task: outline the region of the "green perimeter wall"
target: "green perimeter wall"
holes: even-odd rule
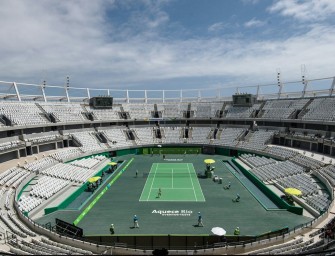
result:
[[[215,149],[215,153],[220,155],[229,156],[230,156],[230,149],[217,147]]]
[[[290,205],[284,201],[276,194],[270,189],[256,176],[250,172],[248,171],[242,166],[233,158],[232,160],[235,165],[240,169],[247,178],[251,181],[267,196],[275,203],[280,207],[286,209],[291,212],[297,214],[302,215],[303,213],[303,208],[295,206]]]
[[[138,148],[130,148],[132,149],[128,149],[118,150],[116,152],[116,156],[120,156],[132,154],[141,154],[141,148],[137,149]]]
[[[201,147],[171,147],[166,146],[162,147],[156,147],[146,148],[142,148],[142,154],[152,154],[150,153],[157,154],[184,154],[185,152],[188,154],[198,154],[202,152],[201,149]]]

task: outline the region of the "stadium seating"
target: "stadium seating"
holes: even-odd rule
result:
[[[133,142],[128,139],[125,134],[124,129],[119,129],[115,128],[117,129],[110,129],[98,130],[100,131],[104,134],[108,140],[108,145],[112,148],[120,148],[131,147],[134,145]]]
[[[285,119],[289,118],[292,113],[297,110],[301,110],[307,103],[310,99],[299,99],[295,100],[272,100],[266,101],[266,102],[262,109],[263,113],[260,117],[262,118],[279,119]]]
[[[69,149],[60,150],[54,153],[49,155],[49,157],[51,157],[58,161],[62,161],[67,159],[69,158],[73,158],[82,154],[83,153],[80,149],[76,148],[67,148]]]
[[[76,132],[72,134],[73,138],[77,140],[81,145],[79,148],[84,152],[92,152],[101,150],[105,149],[105,151],[108,147],[104,144],[100,143],[99,142],[95,136],[95,133],[90,131],[84,131],[82,132]]]
[[[328,121],[326,120],[333,121],[334,119],[334,114],[331,110],[330,112],[329,109],[334,109],[335,105],[335,99],[333,98],[315,98],[309,106],[307,107],[306,112],[302,117],[303,120],[317,120]]]
[[[118,114],[119,111],[120,113],[120,108],[116,106],[113,107],[113,109],[95,109],[91,107],[85,106],[86,111],[92,113],[94,117],[94,120],[102,120],[100,121],[109,120],[120,120],[120,118]]]
[[[35,103],[25,102],[2,102],[0,108],[0,115],[5,115],[8,119],[12,121],[12,125],[15,126],[41,125],[50,123],[46,117],[45,118],[44,112],[40,109],[38,107]]]
[[[151,112],[155,110],[154,109],[153,104],[124,104],[122,105],[125,112],[129,112],[131,119],[147,119],[151,117]]]
[[[335,187],[335,166],[312,156],[300,153],[296,150],[286,146],[299,147],[287,141],[284,146],[271,145],[276,136],[276,144],[284,145],[281,140],[286,136],[303,141],[304,149],[309,147],[314,151],[320,151],[317,144],[327,139],[330,144],[323,144],[328,148],[328,155],[334,155],[332,143],[335,134],[331,128],[319,133],[308,126],[312,121],[325,122],[335,122],[335,114],[330,110],[335,108],[335,97],[324,97],[323,98],[273,99],[254,104],[250,107],[235,106],[230,102],[191,102],[151,103],[121,103],[110,109],[94,109],[83,103],[13,102],[3,102],[0,107],[0,129],[3,138],[0,142],[0,153],[9,157],[12,151],[14,158],[36,153],[37,149],[27,148],[31,145],[47,144],[55,141],[73,146],[66,149],[58,149],[48,156],[32,162],[10,168],[0,174],[0,197],[3,198],[0,217],[0,226],[20,237],[20,241],[11,245],[10,250],[18,254],[91,254],[91,252],[54,242],[44,238],[21,239],[37,235],[23,224],[13,210],[13,203],[15,191],[30,174],[38,177],[37,183],[29,187],[31,190],[21,196],[17,203],[21,211],[30,212],[70,184],[75,183],[83,183],[97,172],[95,168],[107,158],[102,156],[90,157],[65,164],[66,159],[73,159],[99,152],[156,144],[167,144],[182,145],[187,144],[212,145],[249,152],[238,156],[240,160],[250,167],[250,171],[265,183],[275,184],[282,188],[291,187],[299,188],[303,192],[301,200],[321,214],[327,210],[333,199],[315,181],[313,174],[318,173]],[[294,241],[269,248],[259,250],[256,254],[279,254],[302,253],[323,245],[314,237],[308,240],[298,237]],[[297,124],[292,130],[275,128],[281,119],[294,119],[298,117]],[[142,122],[150,119],[155,108],[162,113],[162,120],[178,121],[155,124]],[[257,122],[259,118],[261,122],[268,122],[269,128],[265,126],[255,128],[250,125],[250,120]],[[195,121],[186,125],[184,113],[190,109]],[[119,116],[121,111],[128,112],[131,122],[123,124],[124,119]],[[2,118],[9,119],[14,132],[6,138],[9,124]],[[255,155],[256,153],[277,157],[283,161]],[[162,139],[156,138],[155,130],[160,128]],[[135,138],[131,139],[126,135],[133,130]],[[98,139],[100,133],[107,142],[103,143]],[[183,131],[188,128],[188,138],[184,138]],[[55,118],[56,124],[51,122],[50,115]],[[58,133],[60,125],[64,129]],[[34,127],[40,128],[36,134]],[[69,141],[63,142],[68,135]],[[50,125],[58,126],[55,130]],[[143,120],[137,124],[135,120]],[[88,115],[93,115],[91,121]],[[26,130],[27,125],[32,130]]]
[[[188,143],[201,144],[209,144],[210,140],[208,137],[209,133],[210,133],[211,129],[210,127],[191,127],[190,130],[189,134],[191,134],[191,138],[189,135],[188,142]]]
[[[154,129],[152,128],[146,127],[142,127],[140,128],[136,128],[135,130],[136,134],[139,139],[137,141],[136,139],[136,144],[139,145],[146,145],[155,144],[159,142],[160,140],[156,139],[154,133]]]
[[[71,122],[81,122],[88,121],[88,119],[82,114],[87,110],[83,108],[80,104],[70,103],[39,103],[40,105],[45,111],[47,113],[53,114],[55,117],[57,122],[62,122],[66,123]]]

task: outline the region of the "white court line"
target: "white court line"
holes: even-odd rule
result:
[[[140,201],[146,201],[144,200],[140,200],[141,199],[143,194],[146,187],[146,184],[148,180],[146,180],[146,182],[144,186],[143,187],[142,192],[140,196],[139,202]],[[152,166],[149,173],[150,173],[152,168],[153,168],[153,164]],[[149,175],[148,174],[148,176],[149,176]]]
[[[173,168],[172,170],[172,190],[173,188]]]
[[[187,165],[188,173],[189,173],[192,185],[194,194],[195,196],[196,201],[198,201],[197,198],[195,191],[194,185],[193,182],[189,168],[188,163]]]
[[[177,200],[179,199],[173,200],[159,200],[155,199],[157,200],[150,200],[148,201],[159,202],[164,202],[168,201],[173,202],[194,202],[194,199],[193,201],[189,200]]]
[[[170,168],[164,168],[160,167],[160,170],[171,170],[171,166]],[[174,169],[179,170],[184,170],[184,168],[175,168],[174,166]]]
[[[173,189],[194,189],[192,188],[161,188],[162,190]],[[152,188],[153,190],[157,189],[157,190],[160,188]]]
[[[200,183],[198,179],[198,177],[196,177],[196,179],[198,183],[200,190],[202,194],[203,200],[206,201],[201,187]],[[194,168],[192,164],[193,172],[195,174],[196,174]]]
[[[148,196],[146,201],[148,201],[151,193],[152,188],[156,174],[157,169],[158,165],[158,164],[157,162],[154,175],[150,189]],[[150,173],[149,174],[150,176]]]

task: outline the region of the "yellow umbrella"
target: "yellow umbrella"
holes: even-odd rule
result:
[[[283,191],[286,191],[284,192],[290,195],[293,195],[298,196],[302,195],[302,191],[298,190],[300,189],[292,188],[287,188]]]
[[[211,159],[206,159],[203,161],[207,164],[211,164],[215,163],[215,160]]]
[[[117,165],[117,163],[115,162],[111,162],[107,164],[113,166]]]
[[[88,182],[92,183],[97,181],[102,178],[98,176],[94,176],[96,177],[92,177],[88,179]]]

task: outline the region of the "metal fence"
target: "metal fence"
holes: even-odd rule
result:
[[[241,94],[246,93],[256,95],[258,100],[271,99],[298,98],[324,96],[333,96],[335,83],[335,77],[321,78],[297,81],[285,82],[280,82],[272,84],[267,84],[239,86],[227,86],[197,89],[171,90],[135,90],[104,88],[95,88],[71,87],[68,83],[60,86],[54,85],[49,85],[44,82],[40,84],[33,84],[10,81],[0,81],[0,98],[4,100],[27,101],[40,101],[49,102],[53,101],[70,102],[87,102],[91,97],[98,96],[109,96],[113,97],[115,103],[158,103],[181,102],[187,102],[230,101],[233,94]]]

